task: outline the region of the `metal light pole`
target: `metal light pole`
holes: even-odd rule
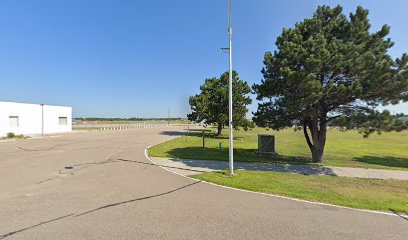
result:
[[[231,0],[228,0],[228,25],[229,47],[229,129],[230,133],[229,138],[230,143],[229,154],[229,169],[230,175],[234,175],[234,170],[233,151],[233,98],[232,100],[233,92],[232,85],[233,79],[232,74],[233,70],[232,65],[232,37],[231,16]]]

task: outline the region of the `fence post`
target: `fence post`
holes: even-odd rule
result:
[[[205,133],[203,130],[202,135],[203,150],[204,148],[205,150]]]

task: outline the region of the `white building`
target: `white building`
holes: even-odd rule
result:
[[[10,132],[19,135],[29,135],[48,134],[69,132],[72,131],[72,108],[70,107],[45,105],[41,104],[33,104],[9,102],[0,101],[0,137],[5,136]]]

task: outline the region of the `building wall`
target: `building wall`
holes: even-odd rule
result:
[[[39,104],[16,103],[10,102],[4,102],[0,101],[0,136],[4,136],[11,132],[18,135],[20,134],[27,135],[36,135],[42,133],[42,116],[44,113],[44,134],[60,133],[72,131],[72,107],[55,106],[45,105],[43,107]],[[66,125],[60,125],[60,117],[66,118]],[[18,117],[18,126],[16,126],[15,118],[11,120],[10,117]],[[61,122],[65,123],[63,119]]]

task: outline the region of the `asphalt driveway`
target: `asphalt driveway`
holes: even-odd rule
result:
[[[0,239],[405,239],[408,234],[408,220],[400,217],[313,204],[227,189],[188,179],[166,171],[150,162],[144,155],[145,148],[149,146],[178,136],[183,128],[165,128],[161,129],[140,129],[117,132],[95,132],[70,134],[59,137],[0,143]]]

